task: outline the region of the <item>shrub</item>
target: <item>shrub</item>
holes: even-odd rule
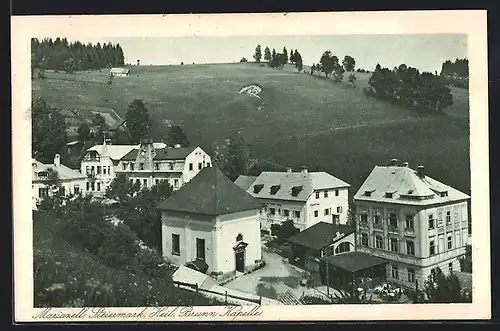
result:
[[[311,295],[304,295],[300,300],[303,304],[308,305],[315,305],[332,304],[332,301],[325,298],[320,297]]]

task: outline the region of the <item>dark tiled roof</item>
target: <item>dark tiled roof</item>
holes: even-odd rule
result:
[[[320,222],[302,231],[296,235],[288,239],[288,242],[310,248],[316,250],[320,249],[339,240],[352,233],[356,230],[346,225],[335,225],[332,223]],[[341,235],[337,238],[337,232],[340,232]]]
[[[158,205],[158,209],[166,211],[171,211],[209,215],[214,216],[241,211],[261,208],[264,205],[255,198],[229,180],[221,171],[214,167],[205,167],[194,178],[185,184],[169,198]]]
[[[246,190],[250,187],[257,177],[255,176],[240,175],[235,181],[235,184],[242,188],[242,189]]]
[[[388,261],[384,259],[375,256],[360,252],[350,252],[344,254],[328,256],[322,258],[322,260],[326,261],[328,264],[350,272],[354,272],[366,269],[375,266],[387,263]]]
[[[167,147],[160,149],[155,149],[156,155],[153,160],[183,160],[192,152],[193,152],[196,147],[185,147],[177,148]],[[136,148],[124,156],[121,160],[128,161],[135,161],[140,148]]]

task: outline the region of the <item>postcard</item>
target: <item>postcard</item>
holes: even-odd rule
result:
[[[63,322],[395,320],[491,319],[489,216],[488,93],[486,11],[448,11],[338,12],[247,14],[12,16],[12,67],[15,318],[17,322]]]

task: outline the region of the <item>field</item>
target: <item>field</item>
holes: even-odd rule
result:
[[[207,148],[210,143],[233,135],[239,130],[243,130],[245,139],[251,146],[254,157],[297,168],[306,165],[311,169],[322,169],[352,184],[352,195],[375,165],[387,164],[392,157],[410,162],[410,166],[424,165],[429,175],[469,193],[470,189],[469,156],[468,92],[453,87],[454,105],[441,115],[424,114],[414,110],[404,109],[366,96],[363,92],[370,74],[357,73],[356,88],[344,83],[334,83],[321,77],[297,72],[290,66],[280,70],[263,67],[253,63],[240,64],[189,65],[179,66],[133,66],[129,77],[116,77],[109,86],[105,70],[72,74],[49,72],[46,79],[33,79],[33,93],[44,97],[49,104],[62,108],[67,107],[90,110],[97,108],[113,109],[119,116],[124,117],[127,105],[135,98],[143,99],[155,121],[154,136],[156,140],[165,139],[169,122],[182,124],[192,142]],[[263,88],[258,98],[237,92],[247,84],[256,84]]]

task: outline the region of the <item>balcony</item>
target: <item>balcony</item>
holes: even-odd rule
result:
[[[383,230],[383,224],[380,222],[376,223],[373,223],[373,228],[377,230]]]
[[[387,228],[388,232],[393,234],[397,234],[399,233],[398,228],[397,226],[390,224],[389,224]]]
[[[415,233],[414,229],[410,228],[405,228],[404,231],[404,236],[406,237],[410,237],[414,238],[415,237]]]
[[[361,221],[357,224],[359,224],[359,228],[364,229],[368,229],[368,224],[367,222],[363,222]]]

